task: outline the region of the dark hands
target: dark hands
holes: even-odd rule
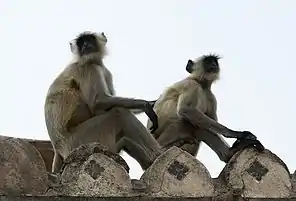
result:
[[[256,140],[248,139],[237,139],[232,146],[231,149],[235,149],[237,151],[241,150],[248,147],[254,147],[257,151],[261,152],[264,151],[265,148],[264,147],[259,140],[255,139]]]
[[[234,143],[232,147],[232,149],[242,149],[248,147],[253,147],[257,149],[259,151],[263,151],[265,149],[264,147],[258,139],[257,141],[257,137],[255,135],[248,131],[243,131],[239,133],[241,133],[241,137],[237,139]]]
[[[243,131],[242,134],[242,138],[240,139],[249,140],[255,140],[253,141],[257,140],[257,137],[255,135],[248,131]]]
[[[147,116],[148,116],[152,123],[152,126],[149,128],[151,133],[153,134],[157,129],[158,127],[158,117],[153,109],[153,106],[149,103],[151,102],[146,102],[145,107],[145,112]]]

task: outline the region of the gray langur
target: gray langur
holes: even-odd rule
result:
[[[134,115],[130,110],[140,110],[146,113],[149,118],[153,123],[151,130],[152,133],[158,126],[158,119],[149,101],[115,96],[111,72],[107,69],[103,63],[103,58],[106,53],[106,47],[107,39],[103,32],[99,34],[90,32],[83,32],[69,44],[75,60],[67,66],[53,82],[49,88],[46,98],[44,108],[46,125],[50,139],[54,149],[54,156],[52,168],[52,172],[59,172],[63,164],[63,160],[69,155],[71,151],[81,145],[93,142],[97,142],[109,147],[110,151],[118,153],[122,149],[138,161],[143,169],[147,169],[162,152],[160,146],[145,127]]]
[[[215,151],[219,158],[224,162],[228,162],[235,152],[249,146],[253,146],[260,151],[264,150],[263,146],[257,139],[255,135],[247,131],[234,131],[218,123],[217,112],[217,103],[216,98],[211,89],[212,83],[219,79],[220,68],[218,60],[221,58],[217,55],[210,55],[202,55],[194,61],[188,60],[186,67],[186,71],[191,74],[187,78],[175,83],[164,91],[155,103],[154,109],[158,117],[159,125],[153,135],[162,147],[166,150],[172,146],[176,146],[188,152],[194,156],[197,155],[201,141],[205,142],[211,149]],[[231,148],[224,140],[221,135],[228,138],[238,138]],[[151,126],[151,121],[148,119],[147,126]]]

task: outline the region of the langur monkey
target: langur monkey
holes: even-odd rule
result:
[[[71,151],[81,145],[93,142],[97,142],[109,147],[110,151],[118,153],[122,149],[138,161],[143,169],[147,169],[162,152],[160,147],[157,142],[141,122],[132,114],[132,110],[140,110],[146,113],[149,118],[153,123],[151,130],[152,134],[157,129],[158,125],[158,118],[149,102],[145,100],[120,97],[115,96],[111,72],[104,66],[103,59],[106,52],[106,47],[107,39],[104,33],[83,32],[70,43],[71,50],[74,55],[74,59],[53,82],[49,88],[46,98],[44,108],[46,125],[54,151],[54,156],[52,168],[52,172],[60,172],[65,158],[69,155]]]
[[[197,155],[201,141],[205,142],[211,149],[215,151],[219,158],[224,162],[228,162],[232,155],[240,149],[249,146],[254,146],[259,150],[264,150],[263,146],[257,139],[255,135],[247,131],[234,131],[218,123],[217,112],[217,102],[215,96],[211,90],[212,83],[219,79],[220,68],[218,60],[221,58],[217,55],[210,54],[201,56],[194,61],[188,59],[186,70],[190,75],[186,78],[172,85],[165,90],[155,103],[154,108],[159,120],[159,126],[153,135],[164,149],[168,149],[172,146],[176,146],[188,152],[194,156]],[[237,140],[231,148],[223,139],[220,134],[228,138],[237,138]],[[151,121],[148,119],[147,126],[151,126]]]

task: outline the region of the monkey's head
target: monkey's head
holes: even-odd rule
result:
[[[219,55],[210,54],[208,55],[204,55],[200,57],[199,57],[194,61],[193,62],[190,58],[188,61],[186,67],[186,71],[191,74],[191,76],[196,78],[200,80],[204,80],[212,82],[218,79],[219,79],[220,68],[218,60],[221,58]]]
[[[102,59],[103,57],[106,53],[106,48],[107,38],[104,33],[104,32],[99,33],[89,32],[84,32],[80,34],[73,40],[70,43],[71,52],[80,59],[81,58],[91,58],[96,57]]]

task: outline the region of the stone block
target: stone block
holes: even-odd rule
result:
[[[170,196],[197,197],[212,196],[214,193],[214,187],[212,179],[208,171],[203,164],[187,152],[174,146],[158,157],[155,161],[143,174],[141,179],[147,186],[150,196]]]
[[[47,140],[39,140],[25,139],[21,139],[28,142],[34,146],[40,153],[45,163],[47,171],[50,172],[51,172],[52,168],[52,164],[54,155],[54,151],[52,146],[51,141]]]
[[[69,156],[65,160],[65,165],[61,174],[61,185],[53,187],[54,191],[51,191],[50,195],[53,195],[55,191],[58,195],[76,196],[101,197],[118,196],[116,197],[124,196],[128,196],[133,192],[131,180],[128,173],[129,168],[123,159],[117,154],[109,152],[107,148],[96,143],[89,143],[91,144],[83,145],[72,151]]]
[[[9,195],[41,195],[45,193],[48,188],[48,179],[45,164],[40,154],[34,146],[20,139],[9,137],[4,136],[0,136],[0,194]]]
[[[266,149],[262,152],[259,152],[253,148],[247,148],[235,154],[232,158],[226,165],[219,176],[220,179],[224,181],[228,188],[236,194],[240,194],[242,197],[257,198],[282,198],[289,197],[292,187],[290,174],[288,169],[283,161],[278,157],[270,151]]]

